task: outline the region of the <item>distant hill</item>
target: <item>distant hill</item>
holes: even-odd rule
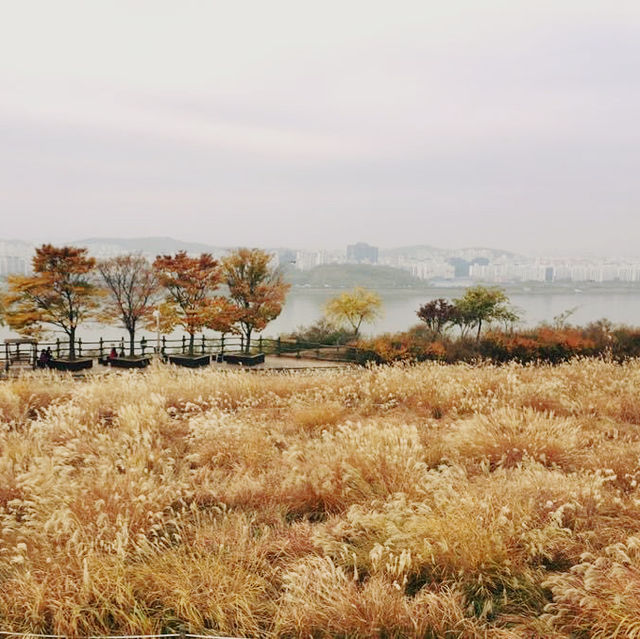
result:
[[[188,253],[201,253],[205,252],[218,254],[223,253],[227,250],[221,247],[215,247],[209,244],[177,240],[169,237],[144,237],[140,238],[89,238],[72,242],[73,246],[85,247],[91,250],[105,250],[111,246],[114,252],[140,252],[153,255],[164,254],[172,254],[182,250]]]
[[[445,250],[440,248],[428,245],[413,245],[411,246],[399,247],[387,249],[380,249],[379,252],[381,257],[398,257],[402,256],[411,259],[423,259],[438,256],[442,256],[445,252]]]
[[[285,278],[295,286],[306,286],[312,288],[351,288],[355,286],[362,286],[373,289],[426,288],[429,282],[415,277],[403,270],[387,266],[350,264],[332,264],[318,266],[307,271],[301,271],[293,269],[286,269]]]
[[[189,253],[197,253],[208,252],[218,256],[222,255],[238,246],[215,246],[207,243],[184,241],[165,236],[126,238],[116,237],[92,237],[70,242],[71,245],[89,248],[90,252],[111,253],[116,254],[134,252],[141,252],[148,255],[172,254],[178,251],[185,251]],[[444,249],[429,245],[409,245],[400,247],[380,249],[380,257],[391,257],[420,260],[435,258],[444,259],[454,257],[470,260],[476,257],[484,257],[491,259],[502,257],[519,257],[514,253],[506,250],[481,247],[471,247],[455,249]],[[5,255],[11,246],[11,251],[18,253],[31,253],[34,243],[20,240],[4,240],[0,238],[0,246],[4,246]],[[284,256],[292,253],[295,249],[283,247],[266,249]],[[63,241],[55,244],[64,244]]]
[[[20,240],[0,239],[0,254],[5,255],[26,256],[30,256],[33,252],[33,243]]]
[[[150,257],[162,254],[174,254],[181,250],[191,254],[211,253],[218,258],[241,246],[216,246],[204,243],[184,241],[168,237],[143,237],[141,238],[89,238],[71,242],[75,246],[88,248],[90,253],[103,255],[129,253],[141,253]],[[286,260],[289,255],[296,255],[288,248],[268,248],[267,251],[276,253]]]
[[[288,268],[289,264],[295,261],[295,248],[278,247],[265,249],[278,254],[282,265],[287,268],[288,275],[294,284],[316,287],[339,287],[357,285],[385,287],[420,288],[425,287],[425,281],[412,276],[408,273],[392,266],[343,264],[326,265],[302,272]],[[185,251],[190,254],[210,253],[219,259],[237,246],[222,247],[202,242],[184,241],[165,236],[131,238],[111,237],[92,237],[68,243],[75,246],[88,248],[91,255],[102,258],[129,253],[141,253],[150,259],[161,254],[174,254],[179,251]],[[444,260],[456,266],[456,275],[461,276],[468,272],[468,265],[479,258],[490,261],[501,257],[514,258],[516,254],[505,250],[482,247],[472,247],[456,249],[444,249],[428,245],[410,245],[396,248],[380,249],[380,258],[391,259],[392,265],[397,260]],[[33,243],[16,240],[0,240],[0,255],[18,256],[29,260],[33,252]]]
[[[427,245],[408,245],[410,246],[399,247],[388,249],[380,249],[380,257],[391,257],[420,260],[436,258],[449,258],[456,257],[464,259],[472,259],[478,257],[485,257],[489,259],[495,259],[501,257],[517,257],[517,254],[506,250],[483,247],[467,247],[456,249],[445,249]]]

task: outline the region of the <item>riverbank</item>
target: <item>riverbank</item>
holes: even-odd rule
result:
[[[524,284],[520,286],[510,286],[506,289],[512,303],[521,313],[523,327],[532,327],[542,322],[551,322],[554,317],[570,309],[576,309],[568,320],[581,326],[606,317],[615,324],[640,325],[640,285],[618,285],[614,286],[593,284],[588,286],[558,285],[540,285]],[[451,299],[463,295],[463,288],[432,287],[422,290],[378,290],[383,302],[383,317],[374,324],[364,328],[365,335],[373,336],[381,333],[402,331],[419,322],[415,312],[420,306],[431,299],[442,297]],[[293,288],[289,294],[281,315],[266,327],[265,336],[275,337],[281,334],[294,332],[298,327],[311,325],[323,316],[324,306],[329,299],[342,291],[338,289]],[[102,337],[111,344],[126,340],[126,332],[116,326],[105,326],[89,323],[80,326],[78,333],[83,340],[92,341]],[[150,345],[155,342],[155,332],[140,330],[139,337],[145,336]],[[0,326],[0,339],[16,336],[9,328]],[[173,337],[182,337],[177,332]]]

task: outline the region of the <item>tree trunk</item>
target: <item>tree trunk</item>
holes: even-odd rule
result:
[[[188,352],[190,356],[193,356],[194,352],[194,333],[190,333],[189,336],[189,350]]]
[[[479,341],[481,329],[482,327],[482,320],[479,320],[478,323],[478,328],[476,337],[476,341]]]
[[[128,329],[129,335],[129,346],[130,356],[134,356],[135,350],[135,328],[130,328],[132,329]]]
[[[68,332],[69,340],[69,351],[68,355],[70,360],[75,360],[75,334],[76,328],[70,328]]]
[[[246,340],[245,349],[245,353],[248,355],[250,352],[250,346],[252,330],[251,328],[247,328],[245,331]]]

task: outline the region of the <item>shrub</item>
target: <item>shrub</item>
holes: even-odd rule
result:
[[[557,363],[581,356],[604,355],[611,352],[611,341],[591,327],[587,329],[571,328],[553,328],[547,325],[542,325],[534,329],[518,332],[490,331],[478,340],[462,337],[454,339],[448,336],[436,337],[433,332],[423,327],[416,327],[404,332],[381,335],[371,339],[358,341],[358,346],[370,350],[376,354],[380,362],[415,361],[436,360],[450,363],[486,360],[502,363],[515,360],[522,363],[533,362],[546,362]],[[640,350],[640,334],[636,342],[627,337],[629,351]],[[625,349],[619,347],[615,353]]]
[[[298,340],[304,348],[319,344],[336,345],[345,344],[353,339],[353,332],[341,327],[336,326],[325,318],[323,318],[308,326],[300,326],[293,332],[289,334],[283,335],[283,339],[289,339]]]

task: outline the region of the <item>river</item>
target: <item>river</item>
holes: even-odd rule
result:
[[[595,286],[581,289],[570,286],[530,287],[511,287],[507,291],[511,302],[518,310],[524,326],[532,326],[544,321],[551,322],[554,317],[570,309],[576,308],[569,321],[580,326],[605,317],[616,324],[640,325],[640,286],[615,287]],[[383,301],[383,315],[375,324],[364,327],[364,334],[401,331],[417,323],[416,310],[426,301],[439,297],[452,298],[462,295],[462,288],[444,288],[434,287],[426,290],[389,290],[379,291]],[[296,288],[291,291],[281,315],[267,327],[263,335],[272,336],[293,331],[299,326],[311,324],[322,317],[325,302],[340,292],[333,289],[312,289]],[[101,336],[108,340],[116,340],[127,333],[115,326],[100,326],[93,323],[80,326],[79,335],[84,340],[94,340]],[[0,338],[15,336],[7,326],[0,328]],[[146,332],[147,338],[152,339],[154,334]]]

